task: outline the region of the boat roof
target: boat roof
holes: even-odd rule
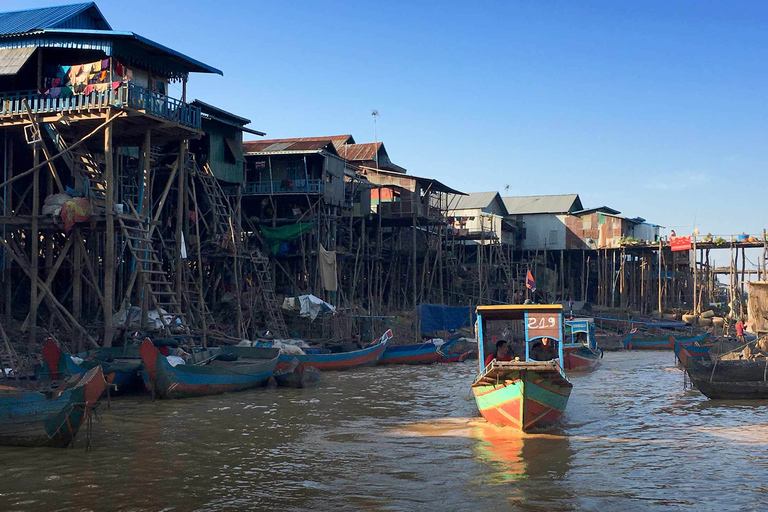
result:
[[[563,309],[562,304],[523,304],[521,305],[499,305],[477,306],[477,313],[487,320],[518,319],[522,319],[526,311],[561,313]]]

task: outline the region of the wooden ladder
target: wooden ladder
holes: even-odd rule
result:
[[[151,299],[151,303],[157,311],[166,335],[171,335],[171,330],[178,319],[184,327],[185,332],[189,332],[184,313],[163,267],[160,255],[153,245],[150,236],[150,224],[144,219],[136,215],[117,215],[117,219],[133,259],[144,279],[145,289]],[[172,317],[168,322],[162,310]]]
[[[287,328],[280,304],[278,304],[272,280],[270,269],[269,258],[257,251],[249,253],[249,260],[252,265],[252,271],[255,283],[258,288],[263,301],[265,310],[269,323],[267,327],[273,329],[281,338],[287,338]]]
[[[494,236],[491,240],[491,243],[504,272],[506,278],[507,300],[509,303],[513,303],[512,293],[515,276],[513,271],[510,265],[499,238]]]
[[[106,182],[98,163],[83,143],[82,144],[75,149],[63,154],[62,158],[73,174],[78,185],[87,181],[87,189],[94,213],[105,211]],[[60,153],[67,150],[69,145],[54,123],[44,123],[45,129]]]
[[[216,234],[220,234],[224,235],[229,239],[233,239],[232,216],[232,209],[218,181],[214,175],[208,163],[206,163],[201,170],[198,167],[196,174],[203,188],[203,191],[210,205],[210,209],[206,213],[212,213],[214,230]]]

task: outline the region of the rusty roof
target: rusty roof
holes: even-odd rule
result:
[[[309,137],[287,138],[274,139],[259,141],[265,143],[276,143],[299,142],[331,142],[338,153],[340,152],[340,148],[347,144],[355,144],[354,138],[349,133],[344,135],[335,135],[329,136]]]
[[[375,161],[377,153],[383,145],[382,141],[374,143],[366,143],[346,145],[339,149],[339,156],[351,161]]]
[[[336,155],[335,149],[331,140],[307,140],[273,139],[274,140],[247,141],[243,142],[243,149],[246,154],[263,153],[281,153],[304,152],[312,152],[327,151],[332,154]]]

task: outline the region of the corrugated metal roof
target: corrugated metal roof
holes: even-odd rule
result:
[[[376,154],[383,145],[382,142],[372,143],[349,144],[342,147],[339,152],[339,156],[350,161],[374,161],[376,158]]]
[[[494,192],[482,192],[470,193],[466,195],[455,195],[450,197],[448,202],[450,210],[475,209],[482,209],[488,207],[494,200],[496,196],[500,196],[498,192],[492,191]]]
[[[263,153],[288,152],[299,152],[303,151],[310,152],[315,152],[325,150],[335,154],[331,140],[309,141],[294,141],[272,140],[265,140],[263,141],[249,141],[243,142],[243,149],[246,154]]]
[[[27,47],[25,48],[4,49],[0,50],[0,76],[5,75],[16,75],[23,66],[35,51],[37,47]]]
[[[338,153],[343,146],[350,144],[355,144],[354,138],[349,133],[344,135],[323,136],[313,137],[285,138],[260,141],[258,142],[296,142],[319,141],[331,141]]]
[[[5,12],[0,12],[0,34],[6,34],[23,33],[35,30],[58,28],[71,28],[88,29],[111,30],[111,27],[103,16],[94,2],[87,2],[60,6],[48,7]],[[87,11],[88,16],[82,16]]]
[[[564,194],[562,195],[524,196],[503,197],[503,201],[510,215],[551,213],[552,214],[568,213],[580,210],[583,208],[578,194]]]

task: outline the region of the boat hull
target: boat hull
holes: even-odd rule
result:
[[[565,370],[591,370],[597,367],[600,357],[600,353],[592,350],[582,345],[575,346],[564,346],[563,349],[565,363],[564,364]]]
[[[100,366],[86,372],[74,386],[63,390],[55,398],[47,398],[44,393],[0,386],[0,445],[9,446],[34,447],[45,446],[65,448],[73,442],[78,431],[88,414],[97,403],[107,385]]]
[[[469,358],[473,351],[469,351],[461,354],[449,354],[442,357],[438,362],[443,363],[452,363],[463,362]]]
[[[245,390],[265,385],[275,370],[278,358],[249,363],[224,362],[220,365],[182,365],[172,366],[149,340],[145,340],[141,348],[141,354],[145,369],[142,375],[147,390],[159,398],[185,398]]]
[[[374,365],[377,363],[387,346],[387,342],[383,342],[360,350],[348,352],[324,354],[305,354],[301,355],[283,354],[279,355],[279,362],[277,366],[277,370],[285,370],[290,369],[292,363],[295,359],[306,367],[311,367],[321,371],[339,371]]]
[[[558,373],[521,370],[510,374],[501,382],[495,384],[475,383],[472,388],[478,408],[482,416],[490,423],[511,427],[526,432],[535,428],[548,426],[557,421],[565,409],[573,386]]]
[[[672,348],[668,336],[662,338],[648,339],[637,338],[633,337],[623,343],[624,347],[630,350],[667,350]],[[704,333],[694,337],[677,339],[678,342],[683,343],[705,342],[712,333]]]
[[[685,368],[693,385],[706,396],[711,399],[768,399],[768,385],[766,363],[762,362],[737,360],[731,361],[703,362],[688,358]]]
[[[301,388],[314,387],[318,385],[322,377],[322,372],[314,368],[305,366],[300,363],[292,370],[290,369],[276,371],[273,375],[278,387]]]

